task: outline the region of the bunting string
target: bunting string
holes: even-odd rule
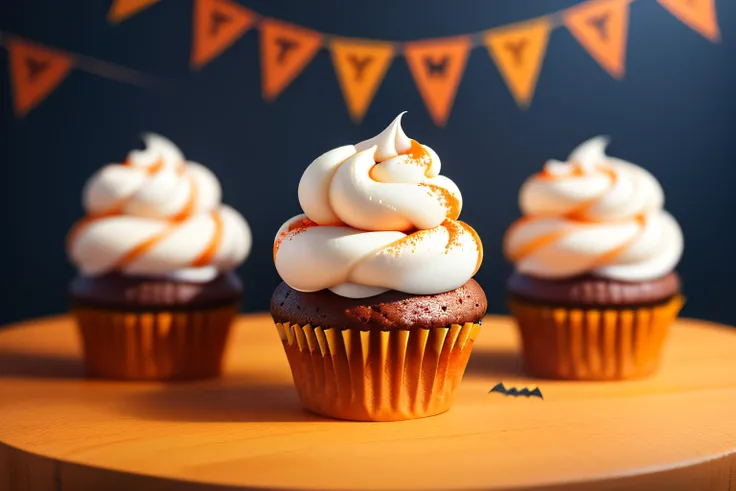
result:
[[[123,83],[145,87],[150,87],[156,82],[155,78],[131,69],[94,58],[47,46],[22,38],[6,31],[0,31],[0,45],[6,49],[8,54],[13,102],[15,113],[18,117],[23,117],[59,86],[67,77],[71,71],[75,69]]]
[[[471,49],[484,47],[497,67],[519,109],[528,109],[531,105],[547,51],[551,32],[558,28],[566,28],[587,53],[612,77],[619,80],[625,76],[627,41],[631,0],[588,0],[566,9],[532,19],[455,36],[402,42],[337,36],[261,15],[233,0],[193,0],[193,31],[190,62],[190,70],[201,70],[221,55],[250,30],[258,30],[262,97],[267,102],[274,102],[306,68],[322,48],[328,51],[350,118],[356,123],[361,122],[394,59],[404,57],[430,117],[437,126],[447,124]],[[24,116],[59,86],[73,69],[79,69],[121,82],[144,86],[150,84],[153,78],[130,69],[35,43],[1,32],[1,43],[8,49],[15,111],[19,117]],[[683,23],[714,43],[721,41],[714,0],[656,0],[660,5]],[[107,16],[108,22],[118,25],[162,0],[113,0]]]

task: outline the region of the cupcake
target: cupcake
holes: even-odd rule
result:
[[[106,165],[88,181],[82,194],[87,216],[74,225],[67,239],[67,253],[80,274],[70,284],[70,307],[80,330],[86,367],[90,376],[117,379],[140,379],[159,380],[204,378],[218,376],[231,324],[238,312],[243,291],[242,283],[232,271],[246,259],[251,247],[251,232],[246,222],[236,210],[221,204],[221,187],[215,176],[200,164],[187,161],[173,143],[157,135],[145,135],[146,149],[131,151],[124,163]]]
[[[676,220],[663,209],[664,198],[661,186],[649,172],[635,165],[606,155],[607,138],[597,137],[586,142],[573,151],[567,162],[549,161],[541,172],[529,178],[521,187],[519,203],[524,216],[510,227],[504,239],[504,253],[516,269],[508,281],[509,307],[520,329],[525,367],[530,374],[546,378],[577,380],[614,380],[642,378],[656,371],[667,332],[683,305],[680,280],[675,270],[683,251],[682,232]]]
[[[274,264],[283,281],[276,289],[271,299],[271,312],[283,344],[302,407],[324,416],[355,421],[394,421],[425,417],[445,412],[451,407],[487,307],[485,293],[472,278],[480,266],[483,253],[479,237],[469,225],[457,220],[462,206],[461,192],[451,180],[440,175],[440,159],[432,149],[408,138],[401,128],[401,114],[380,135],[355,145],[347,145],[328,151],[309,164],[299,183],[298,196],[303,213],[287,221],[278,232],[274,244]]]

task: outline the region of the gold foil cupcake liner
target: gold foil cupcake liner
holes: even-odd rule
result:
[[[276,327],[282,340],[297,392],[303,407],[315,413],[333,418],[360,421],[397,421],[431,416],[447,411],[451,406],[467,365],[474,341],[480,329],[478,323],[455,324],[442,328],[381,331],[377,330],[363,331],[352,329],[341,330],[278,322]]]
[[[182,312],[134,312],[112,311],[89,308],[73,308],[81,337],[87,374],[93,377],[130,380],[164,380],[208,378],[218,376],[221,372],[223,357],[232,322],[239,310],[238,304],[224,307]]]
[[[555,307],[532,304],[515,299],[509,300],[509,307],[520,329],[525,367],[528,373],[537,377],[573,380],[617,380],[642,378],[652,374],[657,370],[663,345],[671,325],[684,304],[684,296],[678,295],[661,305],[622,309],[587,309]]]

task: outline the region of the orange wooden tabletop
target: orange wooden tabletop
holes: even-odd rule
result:
[[[74,324],[65,316],[31,321],[0,330],[0,490],[211,490],[207,485],[228,486],[220,489],[502,489],[589,490],[607,489],[736,490],[736,330],[698,321],[682,320],[673,328],[660,373],[647,381],[597,383],[534,381],[521,373],[516,332],[510,319],[489,316],[484,323],[454,407],[448,413],[427,419],[392,423],[356,423],[323,419],[300,410],[277,332],[267,315],[252,315],[239,319],[228,351],[225,377],[216,381],[168,384],[93,381],[84,379]],[[501,380],[508,386],[539,385],[545,399],[506,396],[488,391]]]

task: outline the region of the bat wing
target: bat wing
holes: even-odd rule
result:
[[[502,382],[498,382],[489,392],[490,393],[497,392],[505,395],[514,397],[523,396],[528,398],[531,397],[537,397],[544,400],[541,390],[537,387],[531,390],[527,387],[525,387],[518,389],[515,387],[506,388]]]
[[[496,392],[506,395],[508,394],[507,390],[502,382],[500,382],[494,386],[490,391],[489,393]]]

